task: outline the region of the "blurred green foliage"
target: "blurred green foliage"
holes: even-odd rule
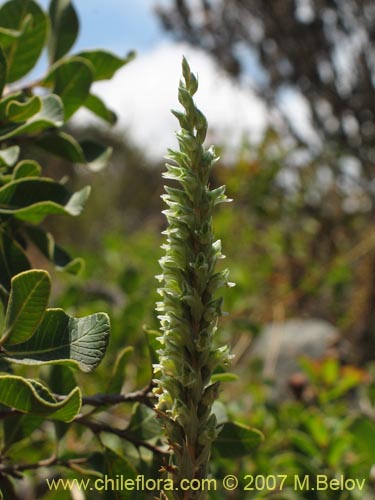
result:
[[[225,294],[225,309],[231,313],[220,320],[219,344],[230,343],[235,356],[231,374],[215,373],[216,379],[226,380],[220,402],[213,406],[219,422],[235,421],[242,425],[225,427],[214,448],[211,474],[219,480],[231,472],[239,478],[241,487],[231,493],[219,488],[209,498],[311,500],[370,500],[375,494],[374,463],[375,436],[374,297],[375,245],[368,188],[334,167],[328,155],[315,158],[311,152],[287,146],[274,130],[269,130],[259,145],[244,144],[235,161],[222,161],[212,180],[213,187],[226,184],[234,204],[219,212],[214,222],[216,234],[222,239],[235,287]],[[7,170],[17,161],[13,141],[22,133],[22,155],[44,164],[43,175],[59,180],[67,173],[69,190],[75,192],[90,183],[94,191],[83,217],[73,223],[66,219],[47,218],[42,225],[47,234],[52,230],[56,241],[86,260],[86,270],[79,276],[58,274],[45,254],[28,245],[27,256],[33,267],[48,268],[53,277],[51,305],[63,307],[70,315],[81,316],[103,309],[110,313],[113,328],[107,355],[94,374],[75,373],[63,367],[21,368],[18,373],[47,381],[55,394],[67,393],[78,383],[85,395],[129,393],[148,386],[152,373],[158,325],[154,311],[162,229],[167,225],[161,214],[162,164],[152,165],[135,147],[120,138],[99,130],[48,131],[49,137],[39,136],[28,140],[28,134],[57,123],[38,118],[41,103],[26,92],[7,109],[11,130],[3,125],[2,139],[7,147],[1,150],[0,161],[5,183],[14,181]],[[57,441],[60,464],[55,463],[47,473],[66,478],[113,476],[119,473],[131,479],[138,474],[160,478],[160,467],[165,465],[160,426],[149,406],[132,400],[128,403],[85,405],[85,424],[50,423],[17,415],[4,422],[2,463],[29,464],[55,454]],[[318,362],[301,358],[301,372],[290,380],[290,395],[275,400],[272,382],[264,380],[262,363],[252,355],[253,342],[266,324],[295,317],[325,319],[340,329],[339,348]],[[63,102],[56,109],[65,110],[64,120],[76,111],[75,97],[89,109],[112,124],[116,117],[89,89],[92,80],[106,78],[128,60],[91,50],[55,64],[40,85],[60,95]],[[293,491],[292,478],[296,474],[300,476],[323,474],[332,479],[339,477],[366,479],[363,491]],[[48,492],[44,474],[27,473],[15,494],[10,480],[2,474],[1,483],[5,498],[22,498],[24,486],[33,498],[64,499],[71,495],[65,491]],[[68,22],[74,32],[49,44],[49,57],[52,64],[72,47],[78,22],[69,2],[62,20],[54,7],[60,2],[52,2],[49,18],[57,33]],[[0,29],[0,43],[17,44],[8,81],[16,80],[30,69],[18,50],[18,37],[26,42],[35,29],[27,15],[19,31]],[[288,475],[282,491],[243,491],[247,475]],[[29,61],[36,62],[47,32],[45,15],[39,18],[39,28]],[[87,493],[87,498],[150,498],[149,494],[125,492]],[[108,148],[95,149],[91,140],[97,138],[115,150],[108,169],[100,171],[108,157]],[[76,74],[82,79],[72,98],[67,83]],[[35,177],[41,172],[35,163],[17,170]],[[255,445],[248,426],[262,431],[263,441]],[[7,47],[0,55],[0,69],[6,66]],[[0,72],[0,89],[5,89],[4,71]],[[101,60],[104,56],[107,70],[103,73]],[[62,467],[72,458],[74,467]]]
[[[210,493],[210,498],[246,499],[277,498],[288,500],[369,500],[375,495],[373,474],[375,433],[374,419],[375,387],[370,345],[373,328],[371,303],[372,269],[374,246],[370,215],[366,208],[366,193],[340,188],[340,177],[330,176],[330,183],[320,183],[318,173],[322,161],[304,158],[297,167],[292,164],[296,150],[286,148],[276,133],[270,129],[259,146],[245,144],[235,163],[220,162],[212,185],[228,184],[228,195],[236,201],[219,211],[214,221],[216,233],[222,240],[236,287],[225,294],[224,308],[231,313],[220,320],[219,343],[229,342],[236,356],[231,370],[237,377],[225,384],[220,403],[214,407],[220,421],[233,420],[261,430],[264,436],[262,443],[240,458],[225,459],[216,448],[212,463],[212,476],[219,479],[230,473],[236,474],[244,488],[246,474],[289,475],[281,491],[242,491]],[[57,300],[70,310],[86,314],[99,307],[111,310],[113,331],[107,359],[92,378],[83,381],[91,391],[104,390],[106,374],[120,348],[133,345],[134,350],[125,364],[125,390],[132,390],[146,383],[151,372],[146,331],[159,328],[154,313],[157,266],[165,221],[159,214],[162,205],[158,197],[162,192],[161,165],[150,164],[133,146],[97,130],[98,138],[114,146],[114,156],[105,176],[100,174],[92,178],[96,195],[81,222],[79,235],[67,221],[60,227],[61,235],[86,258],[87,268],[84,277],[65,278],[57,292]],[[301,377],[291,381],[289,398],[275,401],[272,383],[262,377],[262,364],[252,356],[253,339],[260,335],[265,324],[294,317],[325,319],[340,329],[339,348],[320,361],[301,360]],[[366,479],[363,491],[293,491],[293,476],[325,474],[332,479],[339,477]],[[126,417],[126,408],[121,408],[121,418],[131,419],[131,406]],[[114,448],[124,454],[124,444],[118,441]],[[80,186],[83,177],[77,173],[74,181]],[[355,209],[347,210],[352,202]]]

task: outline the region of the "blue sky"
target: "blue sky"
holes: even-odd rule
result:
[[[165,153],[167,147],[175,144],[174,133],[176,126],[176,121],[169,110],[179,106],[176,98],[182,55],[187,56],[193,71],[199,74],[200,90],[197,96],[198,104],[206,115],[210,125],[210,141],[226,146],[229,151],[238,149],[244,137],[254,143],[261,137],[268,120],[271,120],[263,105],[247,85],[242,85],[229,79],[215,62],[206,54],[185,44],[177,43],[163,31],[153,11],[155,4],[164,3],[168,0],[76,0],[72,1],[78,12],[81,28],[79,37],[72,51],[74,53],[83,49],[103,48],[124,56],[129,50],[135,50],[138,55],[136,59],[117,73],[112,81],[95,83],[94,91],[103,98],[108,105],[117,111],[119,119],[116,131],[122,132],[149,156],[160,159]],[[79,112],[75,119],[85,124],[94,122],[101,126],[88,112]],[[36,71],[41,73],[45,67],[42,59]],[[49,0],[38,0],[44,8],[48,8]],[[254,62],[252,63],[253,76],[257,78]]]
[[[150,0],[75,0],[73,3],[78,13],[81,23],[81,28],[76,47],[78,49],[95,48],[100,47],[120,53],[125,53],[133,49],[142,52],[150,49],[167,37],[161,28],[153,11],[154,2]],[[39,0],[39,4],[48,9],[49,0]]]

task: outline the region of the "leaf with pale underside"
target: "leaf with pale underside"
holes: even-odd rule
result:
[[[23,122],[19,123],[8,123],[0,127],[0,141],[2,141],[20,135],[36,133],[49,128],[59,127],[63,124],[64,118],[64,111],[62,101],[57,95],[51,94],[41,98],[41,104],[40,111],[30,117]]]
[[[41,323],[33,336],[26,342],[8,349],[6,345],[6,361],[29,365],[40,365],[54,363],[59,363],[78,368],[85,372],[90,372],[101,362],[107,347],[110,329],[110,324],[108,315],[104,313],[98,313],[82,318],[74,318],[68,315],[61,309],[48,309]]]
[[[56,131],[44,135],[36,140],[35,143],[44,150],[50,153],[63,158],[74,163],[83,164],[87,166],[91,170],[96,172],[102,170],[107,164],[112,152],[112,148],[103,146],[100,144],[86,140],[79,143],[74,137],[64,132]]]
[[[7,167],[12,167],[16,162],[19,156],[20,152],[20,147],[16,145],[15,146],[11,146],[8,148],[1,150],[0,151],[0,167],[4,166]]]
[[[77,192],[72,194],[61,184],[46,178],[41,178],[28,177],[15,180],[0,188],[0,214],[4,214],[12,215],[18,219],[34,223],[40,223],[47,215],[56,214],[63,214],[76,216],[80,214],[88,198],[90,191],[90,187],[88,186]]]

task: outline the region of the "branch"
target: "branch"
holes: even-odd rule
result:
[[[155,407],[153,403],[154,396],[152,393],[152,389],[154,385],[152,382],[150,384],[142,389],[126,394],[98,394],[90,396],[84,396],[82,399],[82,405],[88,405],[92,406],[115,405],[120,403],[135,402],[139,402],[144,404],[151,408]]]
[[[20,92],[24,92],[28,94],[35,88],[41,86],[42,83],[44,78],[38,78],[33,81],[23,85],[19,87],[15,86],[10,86],[8,84],[5,88],[3,93],[3,97]]]
[[[23,414],[23,413],[15,409],[12,409],[11,408],[4,410],[0,411],[0,420],[3,420],[9,417],[15,416],[16,415]]]
[[[82,401],[82,405],[87,405],[96,407],[108,405],[114,405],[122,403],[134,402],[138,402],[142,403],[151,408],[155,407],[154,406],[154,400],[155,398],[152,392],[154,386],[154,382],[150,382],[150,384],[142,389],[130,393],[124,394],[110,394],[100,393],[90,396],[83,396]],[[66,396],[54,394],[55,398],[59,401],[64,400]]]
[[[87,462],[87,458],[81,457],[83,458],[72,459],[66,460],[62,460],[54,455],[48,459],[39,461],[34,463],[26,464],[20,464],[4,465],[0,464],[0,474],[7,474],[16,477],[21,477],[21,473],[28,470],[33,470],[44,467],[61,466],[73,469],[74,465],[81,464]]]
[[[151,451],[155,454],[161,455],[165,455],[167,452],[162,449],[147,442],[136,438],[129,434],[126,429],[122,429],[114,428],[104,423],[100,422],[95,422],[86,418],[86,416],[79,416],[73,421],[90,429],[93,433],[98,434],[102,432],[106,432],[115,435],[132,443],[137,447],[143,447]]]

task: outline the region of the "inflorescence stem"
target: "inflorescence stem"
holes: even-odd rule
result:
[[[158,278],[163,286],[158,290],[162,299],[157,305],[162,332],[159,364],[154,366],[157,387],[155,393],[159,399],[155,410],[163,420],[168,441],[172,454],[170,471],[176,489],[170,498],[176,499],[203,500],[206,494],[202,490],[186,492],[176,490],[182,479],[199,481],[207,477],[211,446],[218,433],[218,425],[212,409],[213,402],[218,398],[219,382],[212,383],[211,378],[215,368],[229,361],[228,347],[214,347],[213,339],[221,311],[222,298],[215,297],[215,293],[221,286],[230,286],[227,270],[215,272],[216,261],[223,258],[220,241],[215,241],[212,226],[212,216],[215,205],[229,200],[225,195],[225,186],[210,190],[209,183],[210,172],[217,159],[213,148],[205,149],[203,145],[207,131],[207,121],[192,99],[198,87],[197,79],[191,72],[187,61],[182,59],[183,78],[180,82],[178,96],[185,112],[172,111],[179,121],[181,129],[177,134],[179,151],[169,150],[168,158],[174,164],[166,164],[167,172],[162,176],[178,183],[178,187],[165,187],[163,198],[168,207],[164,212],[167,219],[165,254],[160,261],[162,273]]]

